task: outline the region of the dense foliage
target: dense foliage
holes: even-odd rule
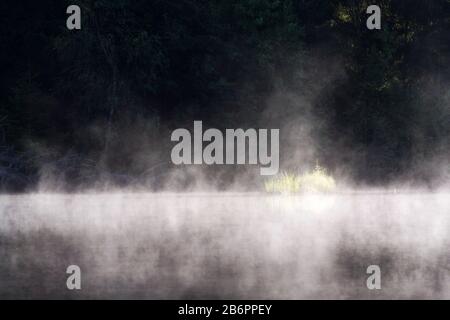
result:
[[[217,128],[253,126],[275,92],[287,92],[302,95],[314,92],[310,114],[314,122],[313,138],[316,150],[314,157],[332,171],[343,170],[356,182],[385,183],[400,178],[429,183],[442,173],[442,165],[447,165],[450,145],[450,2],[446,0],[375,1],[382,9],[382,29],[371,31],[366,28],[366,7],[373,2],[349,0],[336,1],[318,0],[137,0],[17,1],[3,0],[0,4],[0,183],[3,188],[18,190],[34,185],[44,176],[61,176],[73,186],[96,183],[103,176],[112,176],[117,183],[129,184],[144,177],[156,186],[171,167],[168,162],[169,130],[200,119]],[[66,9],[69,4],[78,4],[82,10],[82,31],[69,31],[66,27]],[[343,71],[319,71],[316,66],[328,66],[334,60]],[[275,128],[284,118],[280,116],[271,123]],[[302,109],[286,110],[301,117]],[[278,113],[283,115],[284,109],[280,105]]]

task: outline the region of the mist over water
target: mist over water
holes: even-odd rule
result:
[[[245,298],[249,299],[352,298],[361,299],[450,298],[450,198],[448,193],[361,193],[328,195],[270,196],[257,193],[137,193],[0,195],[0,298],[155,298],[166,299],[189,298]],[[72,264],[80,266],[82,274],[82,290],[69,291],[66,287],[66,267]],[[368,265],[380,265],[382,290],[367,290]]]

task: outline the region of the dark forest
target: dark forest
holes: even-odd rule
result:
[[[397,183],[435,188],[450,178],[450,0],[373,1],[281,0],[198,0],[151,1],[137,0],[17,1],[1,0],[0,8],[0,189],[10,192],[33,190],[43,181],[52,181],[53,187],[68,190],[96,187],[140,185],[152,190],[164,189],[175,168],[170,162],[170,131],[180,127],[191,127],[194,120],[202,120],[208,126],[218,128],[242,128],[257,127],[280,128],[280,168],[286,170],[307,168],[319,163],[335,176],[357,185],[382,186]],[[233,184],[243,173],[241,167],[204,167],[206,181],[219,181],[216,186],[223,189]],[[82,30],[66,29],[66,7],[71,4],[79,5],[82,11]],[[368,30],[366,7],[371,4],[378,4],[382,11],[382,30]],[[193,177],[185,176],[178,184],[179,189],[187,186]]]

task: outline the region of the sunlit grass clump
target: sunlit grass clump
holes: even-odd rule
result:
[[[285,171],[265,181],[265,191],[271,193],[292,194],[304,192],[311,193],[325,193],[334,191],[336,188],[336,184],[334,179],[332,176],[328,175],[325,169],[317,165],[313,171],[302,174],[298,174],[290,173]]]
[[[265,188],[266,192],[275,193],[296,193],[300,191],[300,176],[290,173],[286,172],[282,172],[282,173],[271,178],[265,182]]]

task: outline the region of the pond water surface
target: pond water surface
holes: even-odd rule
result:
[[[37,194],[0,196],[0,298],[50,298],[73,299],[85,298],[190,299],[307,299],[350,298],[359,299],[450,298],[450,194],[371,194],[283,196],[270,196],[248,193],[210,193],[172,194],[112,193],[108,194]],[[66,267],[77,264],[81,269],[82,289],[70,291],[66,286]],[[381,290],[369,290],[366,285],[368,265],[378,265],[381,270]]]

